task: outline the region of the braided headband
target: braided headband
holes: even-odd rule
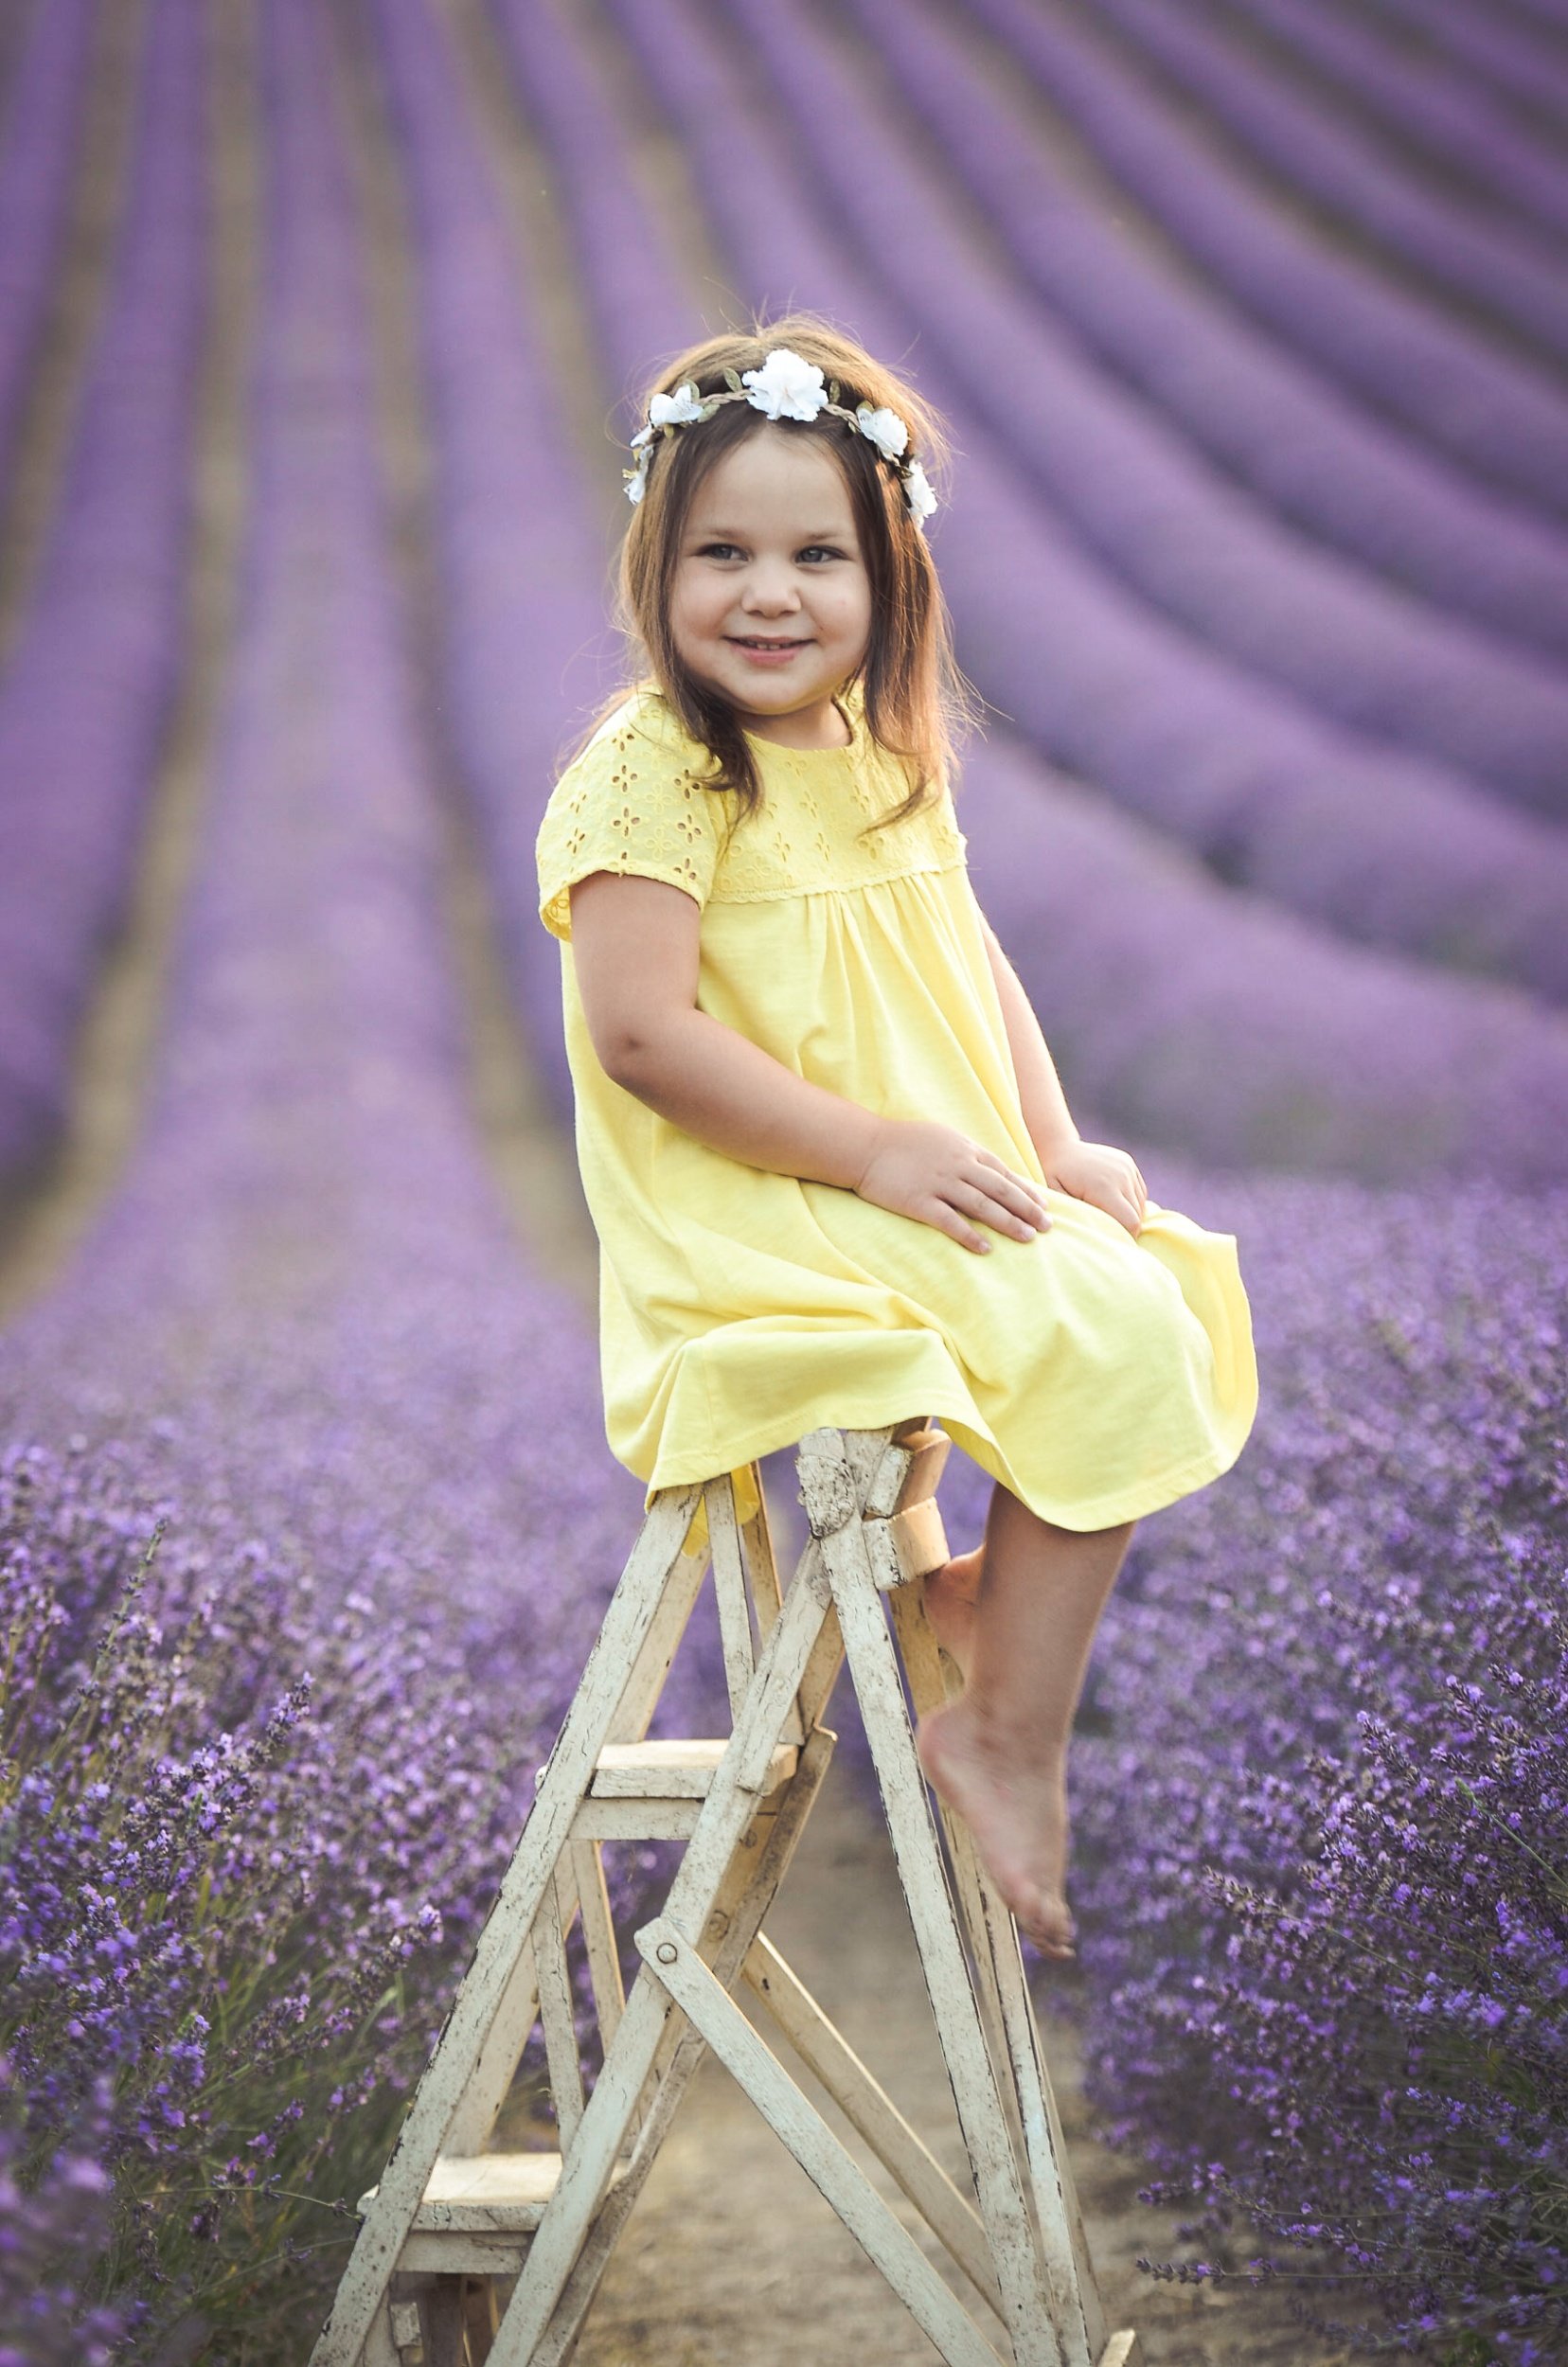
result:
[[[630,443],[637,457],[635,468],[624,472],[628,500],[636,505],[643,497],[655,437],[709,418],[722,405],[743,400],[771,419],[789,418],[809,422],[824,412],[840,418],[867,440],[898,472],[908,510],[918,528],[938,505],[919,461],[907,456],[908,428],[902,417],[886,407],[874,409],[864,401],[853,411],[840,403],[838,381],[825,385],[822,370],[789,348],[779,347],[768,351],[762,368],[739,375],[731,368],[723,372],[727,391],[702,397],[695,383],[684,383],[671,394],[656,393],[650,400],[648,421]]]

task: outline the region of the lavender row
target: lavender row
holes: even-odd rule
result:
[[[1378,409],[1403,420],[1483,478],[1558,516],[1568,512],[1568,403],[1548,377],[1483,342],[1436,307],[1334,253],[1257,197],[1256,185],[1181,122],[1174,109],[1100,43],[1026,0],[965,0],[970,13],[999,37],[1020,68],[1042,82],[1103,162],[1242,309],[1320,367],[1331,369]]]
[[[361,266],[330,94],[330,25],[306,0],[267,0],[256,75],[267,207],[241,606],[213,781],[147,1126],[122,1184],[55,1290],[0,1342],[0,1404],[21,1452],[0,1491],[5,1601],[44,1680],[21,1738],[26,1784],[10,1813],[0,1918],[9,1957],[3,2038],[24,2073],[35,2149],[111,2067],[114,2118],[98,2157],[114,2175],[114,2242],[80,2282],[137,2319],[145,2353],[198,2331],[304,2355],[352,2238],[351,2199],[378,2172],[469,1949],[640,1512],[642,1490],[607,1457],[591,1343],[575,1304],[524,1264],[475,1139],[439,910],[441,836],[374,450]],[[167,1562],[116,1640],[102,1626],[159,1512],[170,1520]],[[101,1644],[95,1695],[46,1769],[41,1744]]]
[[[1554,57],[1560,57],[1560,43],[1568,39],[1568,17],[1564,14],[1559,0],[1513,0],[1513,13],[1526,20],[1533,33],[1550,33],[1549,50]]]
[[[1141,1526],[1097,1642],[1073,1752],[1074,1858],[1091,2097],[1112,2140],[1137,2146],[1188,2222],[1202,2204],[1201,2275],[1280,2254],[1313,2319],[1404,2325],[1414,2344],[1461,2357],[1463,2330],[1509,2367],[1548,2367],[1568,2330],[1559,2194],[1568,2161],[1561,1870],[1568,1806],[1568,1637],[1562,1618],[1561,1344],[1568,1316],[1564,1199],[1390,1193],[1168,1174],[1151,1167],[1154,1194],[1238,1235],[1256,1324],[1263,1389],[1257,1425],[1233,1475]],[[974,1534],[985,1508],[980,1476],[961,1468],[950,1516],[954,1535]]]
[[[59,260],[75,171],[79,161],[86,83],[98,10],[96,0],[59,0],[59,5],[38,9],[5,94],[3,139],[0,143],[0,487],[9,480],[17,428],[34,355]]]
[[[537,921],[533,846],[541,814],[573,729],[615,677],[618,654],[606,626],[601,523],[570,459],[577,430],[541,345],[528,258],[508,233],[457,87],[450,45],[419,0],[375,0],[378,46],[409,190],[421,358],[430,413],[434,525],[442,614],[438,660],[451,698],[449,726],[458,765],[475,803],[516,1002],[561,1107],[570,1100],[560,1025],[560,951]]]
[[[1478,90],[1473,78],[1397,46],[1381,31],[1338,10],[1304,8],[1298,0],[1265,0],[1251,15],[1395,133],[1422,151],[1439,172],[1456,169],[1489,193],[1558,234],[1568,233],[1568,166],[1550,143],[1536,136],[1520,117]]]
[[[1540,825],[1474,797],[1437,793],[1431,771],[1406,756],[1366,755],[1134,603],[1078,544],[1050,537],[1043,514],[940,365],[920,351],[921,383],[958,420],[965,465],[955,502],[935,523],[937,546],[967,669],[987,696],[1041,750],[1109,790],[1238,879],[1351,934],[1561,988],[1562,896],[1557,841]],[[752,98],[716,40],[677,0],[615,11],[644,75],[679,131],[751,300],[804,299],[843,313],[875,349],[910,350],[916,324],[853,266],[811,206],[763,101]],[[752,24],[758,50],[768,27]]]
[[[1514,17],[1523,17],[1530,26],[1532,30],[1543,36],[1542,47],[1551,55],[1561,57],[1563,42],[1568,41],[1568,16],[1559,0],[1504,0],[1505,9]]]
[[[1381,1184],[1435,1171],[1526,1187],[1568,1181],[1568,1024],[1507,990],[1464,984],[1326,941],[1291,916],[1219,884],[1188,857],[1157,844],[1102,799],[1051,774],[1023,751],[1000,741],[971,753],[958,800],[976,892],[1043,1023],[1071,1095],[1079,1092],[1125,1135],[1175,1146],[1211,1168],[1271,1167],[1353,1174]]]
[[[1559,256],[1548,241],[1523,227],[1496,230],[1483,213],[1418,186],[1349,129],[1303,99],[1190,12],[1175,14],[1139,0],[1105,0],[1104,12],[1143,57],[1152,61],[1250,151],[1267,170],[1464,301],[1475,305],[1559,359],[1568,353],[1568,300]]]
[[[1381,0],[1382,9],[1420,35],[1424,47],[1444,52],[1464,68],[1473,69],[1537,124],[1548,139],[1559,134],[1568,117],[1568,59],[1560,46],[1540,38],[1536,27],[1510,18],[1505,10],[1484,7],[1473,13],[1462,7],[1434,12],[1417,0]]]
[[[1532,510],[1476,486],[1441,457],[1372,415],[1306,359],[1289,352],[1194,278],[1161,268],[1099,208],[1084,201],[1023,107],[980,67],[944,9],[859,0],[856,13],[899,91],[939,140],[970,196],[979,199],[1022,276],[1087,345],[1280,516],[1373,566],[1402,592],[1415,593],[1483,627],[1559,659],[1568,655],[1568,537]]]
[[[202,19],[194,0],[155,0],[145,58],[134,174],[109,298],[42,568],[0,688],[0,1174],[37,1159],[61,1122],[71,1042],[99,948],[124,897],[178,669],[183,630],[183,573],[190,513],[189,459],[206,291],[207,196],[201,107]]]
[[[1057,779],[1023,754],[979,748],[967,760],[963,791],[975,878],[1066,1060],[1074,1090],[1131,1124],[1217,1160],[1291,1159],[1383,1175],[1414,1153],[1422,1162],[1526,1176],[1558,1174],[1568,1146],[1541,1132],[1540,1103],[1560,1090],[1568,1034],[1514,994],[1478,990],[1334,945],[1257,900],[1233,894],[1108,805]],[[654,46],[713,144],[692,153],[722,187],[730,141],[745,157],[756,219],[796,222],[788,268],[800,287],[799,201],[773,168],[762,126],[745,118],[712,50],[685,44],[690,20],[668,11],[649,31],[650,67]],[[554,101],[538,120],[553,157],[575,143],[597,154],[618,147],[614,117],[573,109],[595,86],[579,59],[576,73],[553,79]],[[652,290],[662,284],[657,256],[636,244],[616,266]],[[1485,1112],[1467,1108],[1466,1065],[1497,1077]],[[573,221],[587,281],[597,266],[589,215]],[[638,327],[656,347],[677,333],[649,307]],[[732,195],[728,226],[744,227],[747,206]],[[846,314],[864,327],[864,294]],[[1165,1093],[1153,1081],[1167,1063],[1173,1081]],[[941,522],[945,552],[957,520]]]
[[[840,52],[801,6],[742,0],[739,15],[771,77],[818,187],[867,272],[875,269],[935,352],[971,415],[984,421],[1042,500],[1051,530],[1078,536],[1125,584],[1220,650],[1357,732],[1381,735],[1548,812],[1562,812],[1568,771],[1568,679],[1536,655],[1511,650],[1384,586],[1267,516],[1146,404],[1037,312],[963,225],[881,108],[870,72],[851,77]]]
[[[702,324],[668,252],[648,229],[647,200],[629,169],[625,132],[548,0],[490,0],[521,107],[545,135],[561,203],[561,213],[579,266],[576,286],[619,406],[611,426],[623,444],[642,422],[633,410],[643,385],[663,360],[701,333]],[[598,416],[597,390],[567,389],[567,401]]]

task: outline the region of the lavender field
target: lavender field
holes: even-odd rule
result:
[[[622,667],[605,606],[638,386],[685,342],[757,310],[814,307],[911,373],[951,420],[955,459],[931,535],[984,720],[956,789],[977,893],[1034,1002],[1083,1131],[1133,1148],[1155,1198],[1238,1236],[1258,1335],[1263,1410],[1234,1473],[1142,1526],[1098,1644],[1073,1755],[1080,1963],[1040,1992],[1078,2030],[1088,2110],[1141,2185],[1135,2315],[1150,2363],[1394,2356],[1544,2367],[1568,2346],[1568,0],[19,0],[0,27],[0,2367],[278,2367],[305,2357],[558,1728],[642,1504],[602,1439],[592,1239],[575,1181],[557,949],[536,917],[533,840],[562,749]],[[721,1716],[722,1669],[700,1650],[662,1715],[696,1732]],[[942,1503],[955,1548],[980,1535],[983,1475],[955,1454]],[[625,1928],[661,1873],[628,1851],[615,1872]]]

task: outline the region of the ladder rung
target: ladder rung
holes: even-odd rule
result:
[[[518,2234],[536,2230],[561,2176],[561,2155],[555,2152],[539,2151],[437,2157],[412,2224],[413,2232],[427,2234]],[[363,2217],[380,2188],[374,2185],[360,2197],[355,2209]],[[624,2176],[626,2163],[617,2162],[611,2183]]]
[[[681,1737],[606,1745],[601,1749],[589,1790],[590,1798],[639,1800],[701,1800],[705,1798],[714,1774],[728,1746],[728,1738]],[[763,1797],[796,1773],[798,1747],[780,1743],[772,1753],[761,1793]]]

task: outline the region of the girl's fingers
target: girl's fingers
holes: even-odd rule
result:
[[[1039,1214],[1049,1223],[1049,1212],[1045,1188],[1034,1183],[1032,1179],[1017,1175],[1000,1163],[988,1160],[982,1177],[967,1179],[986,1196],[1018,1211],[1032,1220]]]
[[[1005,1201],[998,1193],[986,1187],[960,1180],[953,1185],[953,1203],[969,1214],[1017,1238],[1031,1239],[1042,1227]]]
[[[994,1154],[981,1149],[977,1154],[980,1163],[989,1169],[1004,1176],[1008,1182],[1029,1195],[1042,1206],[1046,1205],[1046,1186],[1026,1176],[1021,1175],[1010,1169]]]
[[[912,1208],[909,1213],[943,1232],[968,1249],[977,1253],[990,1250],[991,1242],[970,1223],[955,1201],[939,1195],[932,1198],[926,1208]]]

